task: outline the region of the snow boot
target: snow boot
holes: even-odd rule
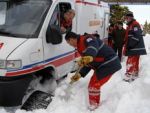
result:
[[[139,76],[137,72],[136,74],[132,75],[132,79],[134,80],[138,78]]]
[[[131,83],[130,82],[134,81],[133,76],[130,74],[126,73],[124,79],[123,77],[123,81],[127,82]]]
[[[123,81],[127,82],[131,81],[131,77],[129,76],[125,76],[123,79]]]
[[[99,107],[99,105],[89,105],[88,108],[90,111],[93,111]]]
[[[100,95],[94,96],[96,95],[93,96],[89,95],[89,104],[88,108],[91,112],[92,111],[98,108],[99,107],[100,99]]]

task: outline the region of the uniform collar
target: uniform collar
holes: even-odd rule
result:
[[[131,21],[126,24],[128,25],[132,24],[133,21],[137,21],[134,19],[131,20]]]

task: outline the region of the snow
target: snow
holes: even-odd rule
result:
[[[70,77],[74,74],[72,73],[68,74],[67,78],[60,83],[55,92],[55,97],[54,95],[53,100],[50,104],[47,109],[42,109],[31,111],[26,111],[18,109],[14,112],[17,113],[150,113],[150,89],[149,91],[150,83],[150,71],[149,69],[150,65],[149,60],[150,62],[150,35],[147,34],[144,38],[145,43],[148,55],[141,56],[140,63],[140,76],[134,82],[130,83],[122,81],[125,71],[125,63],[126,59],[124,56],[122,63],[122,69],[114,74],[110,80],[102,87],[101,92],[101,105],[94,111],[90,111],[87,109],[88,103],[88,95],[87,88],[89,80],[93,72],[92,70],[85,78],[82,78],[77,82],[71,85],[69,85]],[[2,107],[0,109],[0,113],[9,113],[11,112],[7,110]]]

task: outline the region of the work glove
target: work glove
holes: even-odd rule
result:
[[[88,64],[93,61],[93,57],[91,56],[82,56],[84,57],[80,57],[82,58],[78,61],[77,62],[80,67],[86,66]]]
[[[75,75],[71,77],[71,83],[70,81],[71,84],[77,81],[81,78],[81,74],[79,73],[75,74]]]

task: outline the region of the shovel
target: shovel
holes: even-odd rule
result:
[[[73,94],[71,90],[72,90],[73,86],[73,84],[77,81],[70,81],[68,85],[67,83],[67,86],[64,90],[65,95],[64,95],[60,97],[67,101],[70,99],[72,94]],[[75,75],[78,74],[82,67],[79,67],[76,72]]]

